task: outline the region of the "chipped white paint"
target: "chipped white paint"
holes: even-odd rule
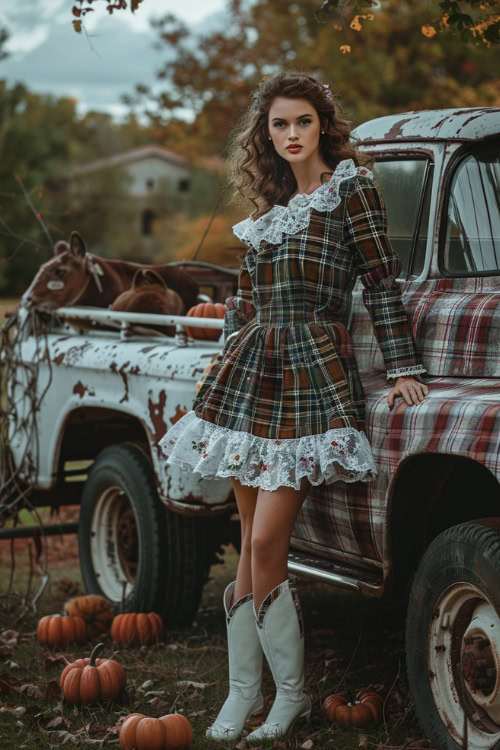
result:
[[[364,142],[412,140],[423,139],[427,141],[442,140],[450,141],[457,140],[480,140],[497,134],[500,130],[500,109],[496,107],[461,108],[454,108],[416,111],[396,114],[375,118],[360,125],[352,131],[352,136]]]
[[[40,397],[46,389],[37,417],[39,456],[37,488],[49,489],[54,486],[61,444],[68,421],[77,409],[89,407],[126,415],[140,423],[148,439],[160,496],[183,505],[186,497],[189,505],[212,506],[226,503],[232,492],[230,480],[205,480],[198,474],[180,473],[177,467],[167,467],[164,455],[156,444],[171,424],[190,408],[196,394],[196,383],[213,355],[221,350],[222,342],[196,341],[189,339],[182,345],[176,338],[141,335],[123,341],[119,331],[93,330],[79,333],[68,325],[56,325],[56,318],[48,336],[48,357],[44,356],[44,347],[36,362],[36,341],[28,334],[17,353],[18,359],[38,368],[37,392]],[[20,430],[13,430],[11,425],[10,441],[15,463],[21,462],[26,447],[36,455],[34,443],[27,444],[28,434]],[[10,395],[17,403],[24,416],[28,416],[30,406],[22,379],[24,368],[20,367],[16,376],[21,383]],[[124,317],[137,316],[144,322],[145,314],[116,313],[78,308],[69,308],[71,315],[87,317],[93,313],[99,316]],[[194,318],[185,318],[189,325],[196,325]],[[213,321],[219,328],[223,320]],[[164,324],[167,316],[151,316],[163,319]],[[199,319],[204,326],[209,319]],[[180,321],[185,316],[172,316]]]

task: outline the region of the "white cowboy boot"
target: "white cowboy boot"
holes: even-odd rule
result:
[[[252,713],[262,710],[264,703],[261,688],[263,653],[256,629],[252,593],[241,598],[231,606],[235,584],[233,581],[226,588],[223,599],[226,616],[229,668],[229,694],[215,721],[206,731],[206,737],[214,739],[231,741],[239,738],[246,720]]]
[[[303,692],[304,678],[304,638],[301,608],[295,583],[286,580],[273,589],[265,598],[256,614],[257,629],[264,653],[271,669],[277,688],[276,697],[266,721],[246,737],[246,742],[251,744],[270,738],[277,738],[286,734],[297,719],[304,717],[310,720],[311,708],[311,699]]]

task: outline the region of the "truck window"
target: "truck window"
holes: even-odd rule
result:
[[[412,272],[413,276],[421,270],[424,258],[429,216],[428,199],[424,202],[424,185],[428,186],[427,194],[430,190],[431,180],[427,178],[430,162],[422,158],[405,158],[407,159],[376,160],[372,168],[375,179],[378,184],[386,206],[389,238],[392,246],[399,256],[402,262],[401,278],[406,279],[409,275],[412,256],[415,256]]]
[[[452,175],[446,207],[444,234],[443,240],[440,244],[440,266],[449,275],[471,276],[500,271],[500,158],[498,144],[481,149],[461,160]]]

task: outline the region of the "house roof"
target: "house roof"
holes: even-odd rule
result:
[[[102,169],[124,165],[144,159],[157,158],[169,163],[185,167],[189,166],[187,160],[183,157],[156,145],[150,145],[133,149],[120,153],[98,159],[87,163],[74,166],[69,172],[74,175],[88,173]]]
[[[477,141],[500,133],[500,107],[470,107],[412,111],[374,118],[358,126],[352,131],[352,135],[358,138],[365,143],[412,140],[468,140]]]

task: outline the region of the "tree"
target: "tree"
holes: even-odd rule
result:
[[[430,2],[426,10],[422,9],[416,22],[420,22],[420,31],[429,39],[439,33],[458,34],[461,42],[466,44],[491,46],[500,43],[500,6],[498,0],[442,0],[438,2],[437,17],[430,19]],[[334,30],[344,32],[344,44],[339,48],[345,52],[350,52],[349,38],[347,34],[348,28],[355,32],[362,31],[364,21],[373,21],[376,17],[372,11],[379,11],[383,6],[382,0],[324,0],[316,16],[318,21],[324,23],[330,18],[335,18]]]
[[[6,28],[0,25],[0,61],[6,58],[9,54],[5,48],[5,45],[9,37],[9,34]]]
[[[76,102],[71,99],[35,94],[19,83],[11,87],[0,80],[0,222],[0,294],[17,295],[24,291],[42,262],[52,256],[52,244],[59,239],[67,239],[74,228],[82,233],[93,251],[118,257],[131,249],[130,233],[137,211],[128,195],[125,176],[118,170],[109,170],[76,180],[68,180],[70,167],[110,154],[114,150],[125,150],[136,145],[140,139],[137,122],[116,126],[109,115],[91,111],[81,118],[76,114]],[[150,142],[150,133],[145,129],[144,142]]]
[[[72,22],[74,30],[78,33],[81,33],[83,25],[83,21],[86,15],[95,9],[90,6],[97,0],[74,0],[75,5],[72,6],[72,14],[74,18]],[[111,16],[115,11],[126,10],[129,6],[132,13],[136,11],[143,0],[130,0],[129,4],[126,0],[99,0],[106,3],[106,8]]]
[[[416,21],[420,23],[421,32],[426,36],[430,37],[443,32],[458,33],[462,44],[484,44],[488,47],[500,43],[500,10],[498,0],[441,0],[438,4],[437,17],[433,20],[428,19],[430,2]],[[315,15],[316,19],[320,23],[333,16],[338,21],[334,29],[346,32],[347,28],[346,23],[349,18],[349,28],[355,31],[362,31],[362,21],[374,20],[375,16],[369,11],[381,9],[384,0],[323,0]],[[76,32],[82,32],[82,18],[94,9],[89,6],[96,0],[75,0],[79,5],[72,6],[72,14],[78,18],[72,22]],[[111,14],[116,10],[125,10],[128,6],[126,0],[101,0],[107,3],[107,10]],[[131,0],[130,7],[133,13],[143,0]],[[351,46],[345,42],[339,47],[343,53],[350,52]],[[305,9],[307,3],[301,2],[300,7]],[[86,1],[88,6],[83,7]]]
[[[318,0],[306,0],[292,4],[287,0],[255,0],[251,5],[235,0],[228,0],[225,29],[196,37],[171,13],[155,23],[160,42],[170,54],[158,76],[165,84],[163,91],[155,95],[145,86],[137,86],[135,96],[127,99],[131,107],[144,106],[154,126],[163,128],[166,146],[193,154],[202,153],[217,154],[223,151],[231,127],[248,103],[251,90],[265,73],[293,67],[314,73],[340,95],[354,124],[385,114],[424,108],[499,105],[498,78],[492,65],[489,51],[484,47],[467,47],[451,34],[432,38],[414,32],[427,8],[427,0],[403,3],[398,0],[385,0],[370,35],[359,35],[350,55],[344,54],[332,43],[332,24],[319,24],[316,19]],[[187,124],[183,121],[181,111],[185,107],[195,112],[194,122]]]

